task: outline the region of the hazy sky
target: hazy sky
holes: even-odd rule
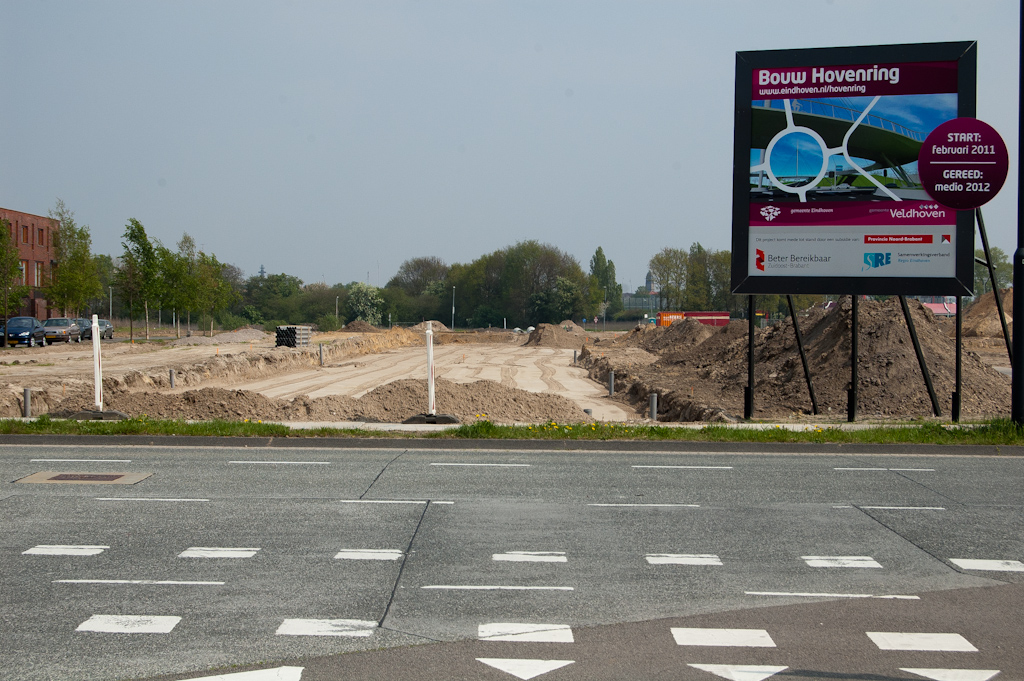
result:
[[[59,196],[91,230],[94,252],[118,255],[126,221],[137,217],[151,237],[173,247],[186,231],[207,251],[253,275],[264,265],[268,273],[286,272],[309,282],[385,284],[405,259],[433,255],[462,264],[521,240],[535,239],[573,254],[586,271],[596,247],[603,246],[626,290],[643,284],[649,258],[665,246],[730,249],[735,51],[971,40],[979,42],[978,115],[1001,132],[1011,152],[1011,173],[1003,192],[983,210],[992,243],[1011,253],[1016,247],[1019,7],[1018,1],[786,2],[597,0],[569,1],[185,1],[0,0],[0,207],[45,215]]]

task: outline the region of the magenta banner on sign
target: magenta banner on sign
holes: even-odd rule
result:
[[[930,133],[921,150],[918,165],[921,182],[931,198],[944,206],[961,210],[978,208],[993,198],[1005,183],[1009,166],[1008,150],[1002,138],[996,130],[986,123],[974,118],[958,118],[942,124]]]
[[[957,295],[968,293],[973,285],[973,222],[957,210],[970,186],[973,200],[997,183],[979,178],[984,161],[964,160],[938,143],[926,150],[934,133],[955,121],[975,114],[976,47],[973,43],[929,44],[737,53],[732,276],[734,293],[908,294]],[[946,183],[931,182],[924,164],[925,152],[944,156],[934,161]],[[988,137],[978,134],[977,152],[985,153]],[[956,190],[955,198],[932,191]]]

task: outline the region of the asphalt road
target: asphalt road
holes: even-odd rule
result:
[[[441,679],[821,679],[978,681],[1024,679],[1024,458],[940,450],[945,454],[888,454],[885,447],[821,451],[650,451],[658,446],[591,451],[449,448],[395,448],[223,447],[182,440],[180,447],[87,440],[85,444],[0,444],[0,510],[0,679],[77,680],[224,678],[242,680]],[[31,483],[23,479],[43,472],[127,477]]]

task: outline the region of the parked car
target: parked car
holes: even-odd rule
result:
[[[79,328],[78,336],[74,339],[76,342],[80,342],[85,338],[85,334],[87,330],[91,330],[91,320],[82,318],[77,318],[73,320],[75,321]]]
[[[102,341],[103,338],[112,339],[113,337],[113,325],[107,320],[103,319],[99,319],[97,323],[99,327],[99,334]],[[82,332],[81,338],[84,340],[92,340],[92,327],[90,322]]]
[[[68,343],[72,340],[79,340],[80,328],[74,319],[64,317],[47,319],[43,324],[46,342],[51,344],[55,342],[62,341]]]
[[[0,332],[6,334],[8,345],[16,345],[23,344],[29,347],[42,346],[45,342],[45,331],[43,326],[35,317],[14,317],[9,319],[4,327],[0,327]]]

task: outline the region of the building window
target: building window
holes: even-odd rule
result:
[[[37,235],[37,244],[45,247],[45,234],[43,228],[38,228]]]
[[[28,267],[29,263],[25,260],[21,260],[21,265],[20,279],[19,284],[21,285],[27,285]]]
[[[22,243],[29,243],[29,230],[28,226],[22,226]]]
[[[34,263],[35,267],[34,276],[34,285],[37,287],[41,286],[43,281],[43,262],[38,261]]]

